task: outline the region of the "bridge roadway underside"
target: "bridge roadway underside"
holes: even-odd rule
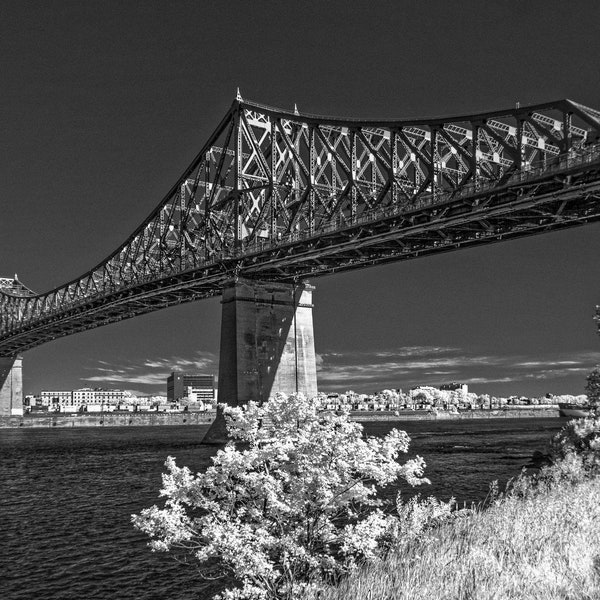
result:
[[[389,207],[357,218],[354,223],[326,231],[315,231],[313,235],[291,236],[275,243],[265,242],[231,251],[193,269],[146,281],[141,281],[66,305],[21,325],[0,337],[0,355],[13,357],[26,350],[57,338],[171,306],[220,295],[227,282],[234,277],[288,283],[318,276],[402,260],[590,223],[600,219],[600,159],[558,173],[528,179],[517,185],[486,189],[442,203],[431,200],[416,206]]]

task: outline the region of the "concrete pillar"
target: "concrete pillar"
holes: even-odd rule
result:
[[[316,366],[312,314],[312,293],[315,288],[307,283],[291,284],[263,282],[241,279],[228,285],[223,289],[220,359],[218,388],[219,402],[234,406],[245,404],[251,400],[263,402],[278,392],[289,394],[299,392],[311,397],[317,394]],[[225,439],[225,429],[223,417],[220,412],[203,441],[207,443],[222,443]]]
[[[23,397],[22,374],[22,356],[12,356],[10,357],[0,357],[0,416],[23,415]]]

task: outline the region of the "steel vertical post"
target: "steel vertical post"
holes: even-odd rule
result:
[[[563,112],[563,151],[568,152],[571,147],[571,142],[570,138],[571,132],[571,126],[572,114],[565,110]]]
[[[315,179],[316,161],[315,138],[314,126],[311,124],[309,131],[309,175],[310,179],[309,184],[309,199],[308,224],[309,235],[313,235],[314,231],[315,193],[314,189]]]
[[[271,166],[270,189],[271,200],[270,215],[270,239],[272,243],[277,239],[277,193],[275,188],[277,180],[276,172],[277,170],[277,157],[276,130],[275,118],[271,118],[270,122],[271,150]]]
[[[242,149],[241,116],[242,108],[239,101],[234,115],[235,131],[235,149],[234,196],[234,248],[237,252],[240,244],[240,231],[241,227],[240,218],[240,203],[242,171]]]
[[[435,201],[436,193],[436,177],[437,173],[436,164],[436,153],[437,135],[437,131],[434,127],[430,127],[430,139],[431,155],[430,159],[431,179],[431,191],[432,197]]]
[[[390,132],[390,165],[389,174],[391,189],[392,204],[395,205],[397,204],[397,196],[398,194],[396,178],[397,160],[397,147],[396,132],[393,128]]]
[[[350,137],[351,171],[351,175],[352,179],[351,184],[351,222],[354,223],[357,215],[357,181],[358,177],[357,168],[356,135],[356,130],[352,129],[349,133]]]

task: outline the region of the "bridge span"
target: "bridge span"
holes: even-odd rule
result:
[[[210,138],[161,202],[121,246],[83,276],[45,293],[35,293],[15,277],[0,280],[0,414],[11,414],[20,391],[20,362],[13,364],[19,353],[54,339],[181,303],[224,294],[220,382],[235,381],[221,398],[234,402],[266,397],[275,384],[310,391],[317,388],[312,335],[312,288],[303,282],[318,276],[585,224],[600,219],[600,112],[568,100],[465,116],[391,121],[342,119],[290,112],[249,102],[238,96]]]

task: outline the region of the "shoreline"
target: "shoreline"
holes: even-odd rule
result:
[[[212,423],[216,413],[179,412],[175,413],[139,413],[63,414],[31,415],[0,417],[0,429],[39,428],[105,427],[206,425]],[[431,420],[436,421],[447,421],[482,419],[531,418],[560,418],[559,406],[515,406],[498,409],[466,410],[455,413],[440,411],[434,414],[424,410],[382,411],[351,411],[350,415],[351,419],[361,422],[386,421],[403,422]]]
[[[534,405],[504,407],[497,409],[489,409],[461,410],[457,413],[442,411],[435,413],[424,410],[380,411],[350,411],[351,419],[361,421],[384,421],[447,420],[496,419],[513,418],[557,418],[561,416],[559,406],[549,405],[538,406]]]
[[[0,417],[0,429],[39,428],[49,428],[58,427],[62,428],[83,427],[112,427],[145,426],[201,425],[211,424],[215,417],[215,413],[198,413],[194,412],[160,413],[155,412],[133,413],[108,413],[97,414],[84,413],[64,414],[59,413],[37,416],[31,415]]]

